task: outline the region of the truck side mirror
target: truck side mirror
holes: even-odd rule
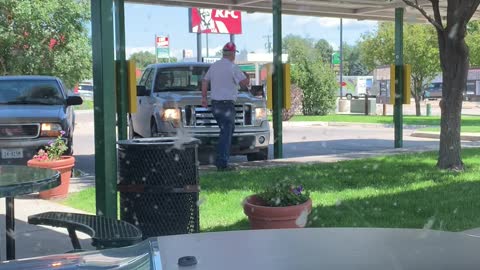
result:
[[[263,85],[252,85],[250,90],[252,95],[256,97],[263,98],[265,97],[265,93]]]
[[[150,91],[146,89],[146,87],[141,85],[137,85],[137,96],[148,96],[150,95]]]
[[[83,99],[79,96],[68,96],[66,100],[67,107],[68,106],[77,105],[81,105],[83,103]]]

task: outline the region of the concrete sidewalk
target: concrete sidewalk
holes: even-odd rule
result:
[[[37,194],[15,198],[16,238],[16,247],[17,258],[24,258],[62,253],[64,253],[73,249],[66,229],[62,228],[43,227],[34,225],[27,224],[28,216],[48,211],[60,211],[82,213],[82,211],[68,207],[55,202],[37,199]],[[330,155],[301,157],[262,161],[240,163],[238,167],[242,169],[264,168],[300,164],[322,163],[329,162],[336,162],[344,160],[367,158],[379,156],[390,155],[437,150],[439,147],[426,147],[415,149],[390,149],[386,150]],[[0,198],[0,244],[0,259],[5,261],[5,250],[4,246],[5,240],[5,200]],[[86,176],[71,179],[70,192],[77,192],[89,187],[94,187],[94,176]],[[95,249],[90,244],[91,240],[86,234],[78,233],[79,238],[84,249]],[[463,143],[461,147],[480,147],[480,142],[470,142],[468,143]],[[201,174],[215,169],[215,166],[201,166],[200,171]],[[480,229],[468,231],[472,234],[480,235]]]
[[[16,248],[16,259],[64,253],[73,250],[66,228],[62,228],[46,227],[28,224],[27,221],[29,215],[37,214],[42,212],[53,211],[60,211],[78,213],[82,213],[82,211],[75,209],[50,201],[38,199],[36,194],[32,194],[27,196],[22,196],[16,197],[14,201],[15,205],[15,226]],[[0,260],[6,260],[5,245],[6,241],[5,228],[5,199],[1,198],[0,201]],[[82,233],[77,233],[79,239],[83,248],[89,250],[96,249],[90,245],[91,241],[89,236]]]

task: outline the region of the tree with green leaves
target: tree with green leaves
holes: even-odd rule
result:
[[[470,51],[470,65],[473,66],[480,66],[480,22],[478,21],[472,21],[474,22],[470,22],[467,26],[467,35],[465,39]]]
[[[438,55],[438,43],[437,43],[434,29],[427,25],[413,24],[404,24],[404,63],[411,64],[412,70],[411,77],[412,81],[411,93],[415,100],[416,106],[416,115],[420,117],[421,113],[420,107],[423,90],[440,71]],[[379,66],[391,64],[395,62],[394,55],[394,48],[395,36],[393,23],[380,23],[377,31],[369,33],[363,36],[360,44],[361,52],[361,57],[368,69],[372,70]]]
[[[318,53],[319,53],[322,60],[326,63],[331,63],[331,59],[333,52],[333,48],[328,41],[324,39],[320,39],[315,43],[314,47],[317,52]]]
[[[52,0],[34,1],[0,0],[0,75],[50,75],[60,77],[67,86],[71,87],[78,82],[91,77],[91,48],[86,27],[90,20],[90,8],[88,0]]]
[[[136,67],[143,70],[144,69],[149,65],[155,63],[155,54],[147,51],[143,51],[139,52],[136,52],[131,54],[129,58],[129,60],[134,61],[136,65]]]
[[[362,61],[360,54],[360,48],[358,44],[350,45],[344,42],[343,49],[343,55],[344,63],[343,61],[344,68],[343,66],[344,75],[349,76],[367,76],[370,72],[367,67]]]
[[[442,14],[439,0],[430,0],[432,16],[427,11],[418,1],[408,0],[402,0],[405,3],[419,11],[436,30],[439,50],[440,64],[442,71],[443,80],[442,93],[442,99],[440,103],[441,115],[441,124],[439,158],[436,165],[441,169],[464,170],[464,164],[461,157],[461,142],[460,138],[461,122],[461,114],[463,98],[463,93],[465,92],[469,67],[469,49],[466,43],[467,25],[477,10],[480,4],[480,0],[453,0],[441,1],[447,3],[446,13]]]
[[[322,56],[315,47],[314,40],[292,35],[288,35],[283,41],[285,51],[289,56],[289,61],[292,65],[291,70],[291,81],[303,90],[302,110],[304,115],[324,115],[329,113],[335,108],[336,94],[336,88],[337,84],[334,72],[330,67],[330,63],[323,61]]]
[[[136,67],[140,69],[145,69],[148,65],[156,63],[155,58],[155,54],[147,51],[139,51],[141,52],[136,52],[131,54],[129,58],[129,60],[135,61]],[[157,63],[177,62],[177,58],[173,57],[170,57],[170,62],[168,58],[158,58]]]

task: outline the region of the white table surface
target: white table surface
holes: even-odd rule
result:
[[[371,270],[382,269],[480,269],[480,238],[460,233],[445,232],[426,230],[358,228],[308,228],[306,229],[242,231],[229,232],[207,233],[159,237],[158,242],[162,262],[163,270],[182,269],[194,270],[279,269],[305,270],[310,269],[366,269]],[[181,267],[177,264],[179,258],[184,256],[195,256],[198,262],[197,266]]]

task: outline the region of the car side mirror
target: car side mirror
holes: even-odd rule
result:
[[[139,85],[137,85],[137,96],[149,96],[150,94],[150,90],[147,90],[145,86]]]
[[[256,97],[264,98],[265,97],[265,93],[263,85],[252,85],[250,90],[252,95]]]
[[[68,96],[66,102],[68,107],[69,106],[75,105],[79,105],[83,104],[83,99],[79,96]]]

